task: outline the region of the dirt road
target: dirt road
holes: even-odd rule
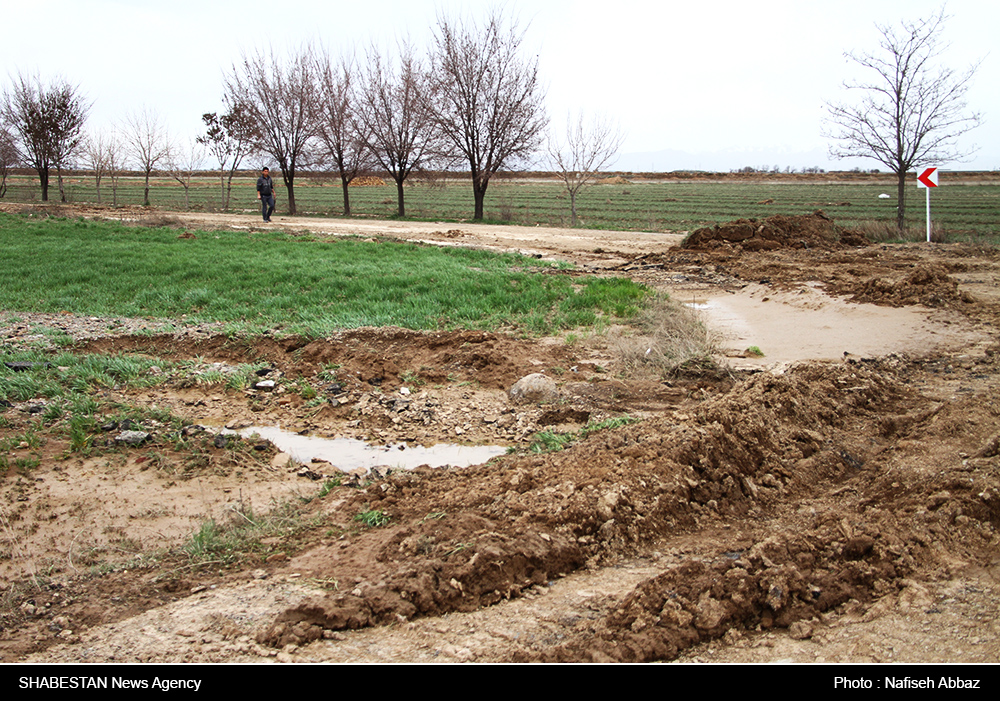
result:
[[[65,444],[49,439],[30,482],[11,469],[3,486],[5,556],[0,571],[9,595],[0,630],[0,653],[5,661],[601,661],[1000,662],[998,601],[1000,500],[997,252],[963,245],[748,249],[736,244],[700,251],[678,249],[679,235],[440,224],[275,218],[274,226],[323,234],[378,236],[508,250],[572,261],[588,273],[628,275],[699,309],[716,338],[723,371],[691,368],[665,378],[626,365],[615,343],[619,329],[581,339],[520,339],[480,332],[417,333],[398,329],[361,329],[320,341],[262,338],[240,343],[199,328],[175,336],[103,335],[81,320],[63,319],[81,349],[197,359],[206,370],[260,360],[274,368],[275,392],[198,383],[192,372],[146,390],[111,390],[107,399],[170,410],[207,429],[197,456],[164,445],[64,460]],[[214,430],[274,425],[315,437],[359,438],[401,452],[442,442],[512,446],[518,451],[480,466],[392,472],[382,478],[319,489],[342,465],[290,463],[274,449],[241,452],[213,445]],[[257,541],[234,546],[236,554],[196,561],[177,548],[206,522],[265,524],[264,512],[285,509]],[[626,415],[638,421],[592,433],[560,451],[537,454],[523,450],[537,430],[578,431],[587,424]],[[541,371],[554,380],[560,393],[556,402],[514,404],[506,392],[520,377]],[[255,217],[169,214],[180,227],[261,227]],[[332,400],[313,402],[292,390],[296,377],[330,385],[329,368],[337,367]],[[21,432],[28,416],[17,406],[6,409],[4,435]],[[389,518],[384,524],[358,518],[375,512]]]

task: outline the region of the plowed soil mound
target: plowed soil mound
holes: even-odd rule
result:
[[[957,281],[950,277],[944,266],[932,263],[920,265],[904,276],[895,278],[873,277],[858,284],[850,300],[858,302],[866,302],[891,306],[902,306],[918,304],[930,307],[941,307],[961,302],[971,303],[975,301],[969,294],[960,292]]]
[[[820,210],[813,214],[798,216],[776,215],[763,220],[751,219],[742,219],[696,230],[681,243],[682,248],[701,251],[738,246],[747,251],[770,251],[787,248],[833,250],[846,247],[866,246],[868,242],[864,236],[838,226]]]
[[[554,345],[543,347],[506,336],[478,331],[421,332],[395,327],[353,329],[336,334],[326,339],[311,339],[295,336],[280,338],[259,337],[246,341],[220,335],[186,344],[186,352],[220,361],[243,362],[250,359],[279,364],[286,374],[312,375],[325,366],[337,365],[338,377],[388,389],[394,389],[407,382],[401,376],[411,378],[410,383],[419,386],[450,381],[474,381],[480,387],[506,389],[524,374],[525,363],[546,367],[572,364],[572,355],[565,346]],[[169,353],[176,348],[176,338],[169,336],[130,335],[96,340],[80,345],[81,351],[101,353],[139,352],[155,355]],[[579,371],[594,370],[591,365],[578,366]]]
[[[654,419],[618,430],[599,433],[569,451],[545,456],[507,458],[482,467],[446,472],[427,470],[397,475],[347,496],[341,514],[376,508],[391,517],[390,525],[301,555],[292,567],[315,580],[340,579],[356,565],[360,580],[349,590],[306,601],[282,613],[260,641],[279,646],[319,639],[330,632],[455,611],[469,611],[513,596],[585,565],[619,557],[661,537],[724,519],[766,514],[778,501],[813,492],[817,486],[853,477],[870,461],[882,429],[881,416],[907,411],[917,399],[903,384],[857,366],[806,365],[785,376],[755,375],[724,396],[703,403],[694,416]],[[718,565],[701,565],[680,574],[696,611],[692,617],[674,600],[675,616],[659,618],[677,641],[618,659],[664,659],[703,636],[712,637],[750,620],[784,626],[851,599],[870,600],[874,583],[903,575],[914,566],[912,552],[894,550],[898,540],[873,528],[858,528],[846,542],[833,546],[828,523],[821,534],[763,544],[745,558],[740,553]],[[594,659],[563,651],[555,656],[561,659]],[[634,619],[609,625],[634,630]],[[713,590],[732,579],[733,591]]]

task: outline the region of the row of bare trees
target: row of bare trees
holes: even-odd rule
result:
[[[51,174],[55,172],[61,202],[67,201],[62,172],[82,160],[94,173],[98,202],[101,202],[101,183],[106,176],[111,180],[113,199],[116,205],[118,177],[127,169],[138,169],[145,176],[144,205],[149,205],[150,176],[155,170],[166,169],[187,188],[191,175],[201,162],[201,155],[193,147],[186,151],[175,146],[156,113],[148,109],[129,114],[122,123],[107,131],[86,135],[84,128],[91,106],[78,87],[59,77],[46,84],[40,77],[21,74],[15,78],[13,87],[4,93],[0,108],[0,197],[6,193],[7,176],[11,167],[24,164],[38,172],[42,200],[48,202]]]
[[[345,214],[350,215],[349,185],[362,171],[386,172],[396,184],[398,216],[405,216],[405,181],[420,169],[467,167],[472,179],[475,219],[483,219],[485,197],[491,178],[502,169],[511,169],[528,162],[541,147],[548,122],[536,58],[523,57],[524,30],[496,9],[482,21],[439,16],[431,50],[423,57],[405,40],[390,53],[371,47],[362,56],[331,57],[327,51],[307,46],[286,58],[264,51],[246,54],[225,78],[226,102],[231,114],[238,110],[246,115],[260,149],[277,163],[287,192],[289,212],[295,213],[294,180],[303,165],[326,167],[338,172],[342,184]]]
[[[186,146],[174,143],[156,113],[147,109],[130,114],[112,128],[86,136],[83,129],[91,106],[77,87],[60,78],[46,85],[37,77],[19,76],[0,106],[0,197],[11,164],[28,164],[39,173],[43,202],[49,199],[49,172],[55,170],[63,202],[62,170],[82,160],[92,170],[100,203],[102,180],[110,180],[113,205],[118,203],[118,178],[125,169],[141,171],[145,180],[143,204],[148,206],[151,173],[167,170],[187,192],[193,175],[207,150],[218,162],[222,209],[228,208],[234,175],[252,156],[274,161],[286,187],[288,212],[296,213],[294,181],[303,168],[336,171],[342,184],[344,215],[351,215],[349,184],[363,172],[386,173],[396,184],[398,216],[405,216],[405,183],[414,173],[426,170],[468,169],[472,184],[475,220],[483,220],[485,196],[495,174],[531,163],[543,145],[548,124],[537,58],[523,55],[524,29],[496,8],[480,20],[439,15],[429,51],[422,53],[403,40],[390,52],[371,47],[359,55],[331,56],[327,50],[308,45],[286,56],[263,50],[246,53],[224,78],[225,112],[203,114],[205,133]],[[563,175],[572,199],[597,171],[608,165],[622,138],[603,123],[584,134],[581,122],[568,128],[565,148],[550,138],[548,153]]]

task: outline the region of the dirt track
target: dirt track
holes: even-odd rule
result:
[[[276,218],[276,226],[321,233],[374,235],[511,250],[573,261],[591,273],[624,274],[698,305],[717,332],[732,372],[661,378],[620,374],[619,360],[602,336],[569,345],[558,339],[526,340],[476,332],[421,334],[395,329],[354,331],[323,341],[258,339],[247,345],[195,329],[182,337],[126,335],[81,340],[88,351],[164,354],[226,364],[262,359],[279,371],[279,382],[317,374],[336,364],[341,395],[317,410],[297,395],[228,391],[178,379],[158,389],[121,392],[122,401],[171,409],[207,426],[280,425],[300,431],[414,445],[446,440],[521,446],[542,427],[573,431],[590,421],[628,414],[642,421],[596,433],[559,453],[509,455],[481,467],[397,472],[363,487],[341,486],[303,506],[308,527],[268,537],[268,555],[251,554],[238,565],[192,567],[183,558],[136,558],[180,544],[208,515],[220,520],[289,499],[314,496],[320,486],[294,468],[208,448],[204,463],[149,462],[145,448],[110,458],[56,460],[64,446],[51,445],[32,483],[10,474],[4,484],[5,587],[29,572],[40,582],[3,615],[0,654],[5,661],[428,661],[610,660],[999,662],[1000,488],[997,253],[965,246],[778,247],[754,251],[728,243],[700,251],[676,249],[680,235]],[[505,392],[519,376],[545,371],[559,384],[563,399],[555,404],[513,405]],[[188,226],[258,226],[256,218],[172,215]],[[386,526],[361,528],[354,515],[377,508],[392,517]],[[309,471],[331,475],[334,467],[316,462]],[[5,413],[14,431],[20,418],[15,408]]]

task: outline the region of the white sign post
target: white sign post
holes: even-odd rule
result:
[[[926,241],[931,243],[931,225],[930,202],[930,189],[934,187],[938,187],[938,169],[935,167],[925,169],[918,177],[917,180],[918,187],[926,189]]]

